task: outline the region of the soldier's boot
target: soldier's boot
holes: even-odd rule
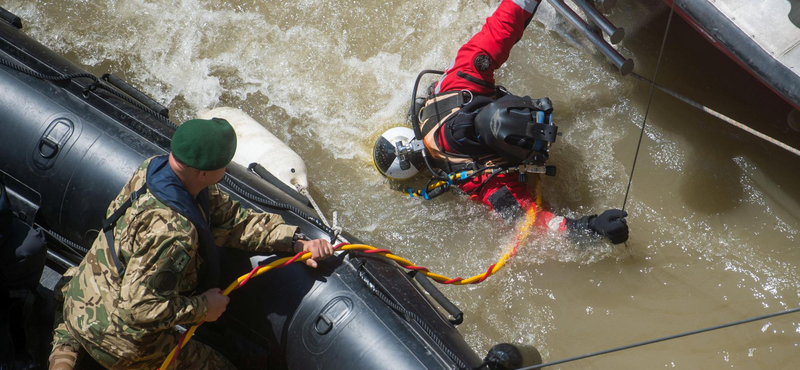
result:
[[[73,370],[75,366],[78,357],[78,353],[71,345],[62,345],[53,350],[49,358],[49,370]]]

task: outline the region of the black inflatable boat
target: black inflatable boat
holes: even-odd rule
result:
[[[46,232],[48,242],[48,265],[57,272],[78,263],[96,236],[108,205],[144,158],[166,153],[175,125],[169,120],[167,110],[113,76],[95,77],[23,34],[20,21],[6,11],[0,25],[0,177],[18,214]],[[325,260],[317,270],[298,264],[271,271],[233,294],[229,309],[217,323],[204,325],[195,337],[208,343],[234,361],[240,369],[475,369],[483,362],[453,326],[461,320],[457,312],[445,313],[431,296],[442,294],[382,257],[350,252]],[[330,238],[332,231],[313,216],[313,211],[300,195],[234,163],[220,186],[249,208],[281,214],[288,223],[298,225],[312,238]],[[224,285],[252,268],[249,254],[229,250],[222,280]],[[353,243],[357,238],[344,234]]]

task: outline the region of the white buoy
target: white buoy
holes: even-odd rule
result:
[[[258,163],[268,170],[274,176],[293,189],[299,186],[308,188],[307,171],[306,166],[302,158],[283,142],[275,136],[249,115],[238,108],[226,107],[219,107],[201,114],[200,119],[222,118],[228,121],[237,133],[237,149],[233,161],[247,168],[252,163]]]

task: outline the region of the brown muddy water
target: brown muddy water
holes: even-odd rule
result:
[[[22,18],[27,33],[95,74],[115,73],[171,108],[173,121],[182,121],[216,106],[240,106],[300,154],[308,164],[311,190],[326,212],[338,211],[341,225],[367,243],[387,247],[420,265],[449,276],[472,276],[496,261],[514,238],[514,226],[455,193],[427,202],[407,198],[371,167],[372,141],[385,129],[404,123],[414,78],[421,69],[445,69],[460,45],[479,29],[498,1],[408,1],[124,0],[48,1],[10,0],[3,6]],[[627,248],[598,241],[576,244],[546,233],[531,238],[507,267],[481,285],[442,288],[466,313],[460,332],[479,354],[498,342],[535,344],[549,361],[800,306],[800,159],[661,93],[655,93],[628,203],[631,236]],[[559,167],[558,177],[544,179],[544,200],[554,212],[574,217],[622,206],[650,87],[617,72],[545,3],[497,76],[498,82],[517,94],[551,97],[562,136],[554,146],[550,161]],[[553,367],[560,369],[797,369],[800,358],[800,313]],[[785,120],[790,107],[707,42],[682,20],[674,19],[657,82],[799,148],[800,134],[789,129]],[[652,78],[669,9],[659,0],[620,0],[608,17],[628,32],[618,49],[636,61],[636,72]]]

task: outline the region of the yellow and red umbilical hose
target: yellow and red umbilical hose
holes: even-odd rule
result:
[[[388,250],[362,244],[351,244],[341,243],[335,246],[336,250],[359,251],[369,254],[378,254],[397,263],[404,268],[417,271],[437,282],[443,284],[460,285],[477,284],[482,282],[503,268],[507,261],[515,255],[519,246],[525,241],[536,218],[534,206],[527,211],[526,222],[517,233],[513,246],[495,263],[490,266],[485,272],[465,279],[460,277],[452,278],[431,272],[425,267],[416,265],[406,259],[396,255]],[[295,262],[302,262],[311,258],[311,252],[301,252],[291,257],[281,258],[263,266],[257,266],[249,273],[240,277],[225,289],[222,294],[227,296],[233,291],[243,286],[252,278],[275,268],[287,266]],[[159,369],[167,369],[178,356],[182,347],[186,345],[202,322],[185,331],[175,348],[168,355]]]

